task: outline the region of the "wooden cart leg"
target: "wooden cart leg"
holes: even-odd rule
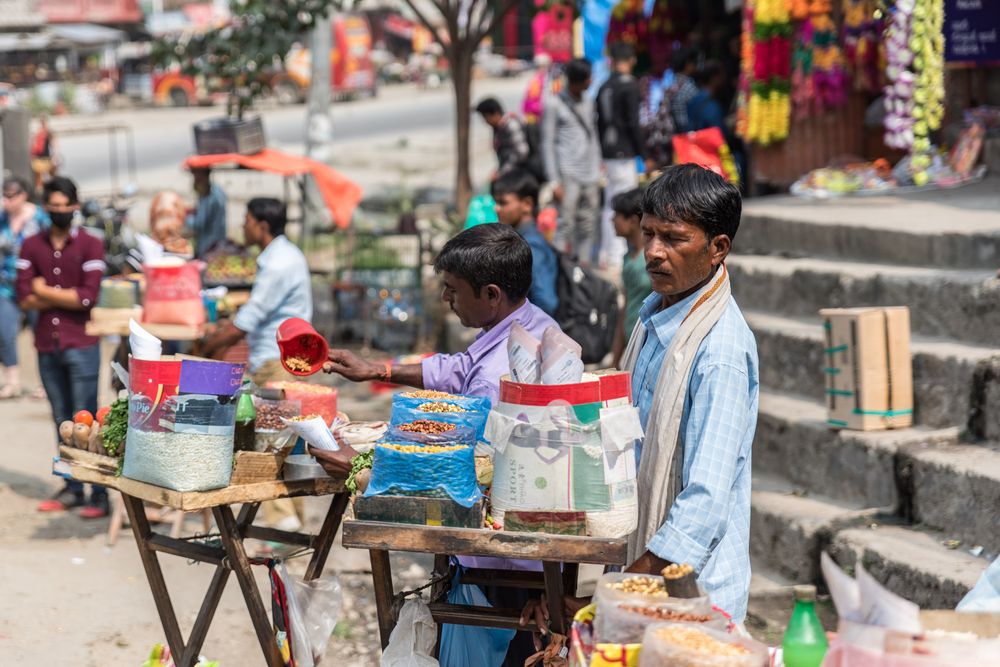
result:
[[[565,595],[575,597],[577,592],[579,573],[579,563],[563,563],[562,570],[563,586]]]
[[[196,665],[201,649],[227,583],[230,570],[225,565],[219,564],[216,569],[189,637],[186,649],[178,665],[185,667]]]
[[[334,494],[322,527],[314,543],[314,551],[307,568],[304,579],[308,581],[318,578],[322,573],[337,533],[339,529],[343,515],[349,501],[349,493],[344,492]]]
[[[371,563],[375,597],[382,650],[388,646],[390,635],[396,624],[396,620],[393,613],[392,606],[394,593],[388,552],[384,550],[370,550],[370,559]]]
[[[245,601],[257,634],[268,667],[283,667],[284,663],[279,651],[275,637],[258,589],[242,540],[239,527],[230,506],[224,505],[212,508],[221,536],[221,540],[227,553],[230,565],[241,587]],[[256,509],[247,510],[246,504],[240,516],[256,514]]]
[[[543,568],[546,596],[548,601],[550,629],[555,633],[567,635],[564,619],[565,611],[563,581],[563,575],[558,562],[544,561]]]
[[[449,555],[436,554],[434,558],[434,565],[431,577],[435,578],[439,577],[449,572],[450,567],[449,563],[450,559]],[[441,598],[450,587],[451,583],[449,579],[445,579],[434,584],[431,589],[431,602],[437,602]],[[437,623],[437,639],[433,653],[433,657],[437,659],[440,655],[441,642],[443,630],[443,623]]]
[[[142,500],[123,493],[122,497],[132,528],[141,560],[151,589],[167,642],[173,655],[182,656],[185,651],[185,645],[159,563],[156,552],[149,547],[148,540],[153,534],[146,516]]]

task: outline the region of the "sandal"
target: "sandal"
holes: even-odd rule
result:
[[[82,493],[73,492],[69,487],[63,487],[53,498],[41,502],[37,507],[37,511],[42,512],[61,512],[84,505],[84,498]]]

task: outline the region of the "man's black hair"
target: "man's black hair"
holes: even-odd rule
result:
[[[447,242],[434,262],[435,272],[445,271],[468,282],[478,296],[483,288],[491,284],[497,285],[507,296],[509,300],[515,303],[527,296],[532,280],[532,257],[530,247],[512,227],[498,223],[489,223],[475,226],[459,233]]]
[[[642,213],[667,222],[684,222],[701,227],[710,239],[720,235],[727,235],[732,241],[739,227],[742,206],[741,197],[738,190],[723,178],[710,170],[694,164],[681,164],[665,168],[661,176],[647,186],[642,199]]]
[[[540,187],[536,178],[528,171],[521,169],[513,169],[499,176],[491,185],[491,195],[495,199],[511,193],[521,199],[530,197],[537,207]]]
[[[585,59],[580,58],[571,60],[567,63],[564,69],[568,84],[572,85],[585,84],[592,77],[592,67],[590,62]]]
[[[494,97],[487,97],[480,101],[475,108],[476,111],[484,116],[504,113],[503,105]]]
[[[642,208],[642,204],[644,192],[643,188],[636,188],[614,196],[611,202],[611,208],[614,212],[622,215],[626,217],[632,217],[641,218],[643,213]]]
[[[722,65],[717,61],[711,60],[704,63],[695,73],[693,78],[696,84],[700,87],[704,87],[710,83],[724,72]]]
[[[3,181],[2,187],[4,192],[16,188],[17,192],[16,194],[27,193],[31,199],[32,191],[31,187],[24,178],[17,176],[8,176]]]
[[[266,223],[270,234],[275,237],[283,234],[287,221],[287,215],[286,206],[280,199],[259,197],[250,200],[247,205],[247,209],[251,216],[257,220]]]
[[[628,43],[622,41],[618,41],[609,45],[608,50],[609,56],[612,61],[616,63],[631,61],[635,56],[635,49]]]
[[[672,54],[671,61],[671,69],[676,73],[681,73],[690,65],[697,62],[698,53],[695,49],[688,47],[680,47]]]
[[[60,176],[55,176],[43,185],[43,201],[47,204],[50,199],[52,194],[61,193],[67,197],[71,206],[79,203],[77,187],[71,179]]]

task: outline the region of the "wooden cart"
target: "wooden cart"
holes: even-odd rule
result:
[[[100,485],[121,491],[142,562],[167,641],[178,667],[192,667],[196,663],[230,574],[234,574],[240,586],[268,667],[282,667],[284,662],[279,652],[267,611],[251,571],[251,563],[243,543],[249,538],[314,549],[305,576],[307,580],[315,579],[322,573],[349,498],[342,480],[322,479],[295,481],[270,481],[233,486],[213,491],[183,493],[121,477],[96,469],[70,463],[68,472],[78,481]],[[158,559],[160,553],[215,565],[215,571],[190,634],[186,641],[182,635]],[[285,531],[251,525],[262,502],[284,498],[333,495],[332,501],[319,533],[315,535]],[[182,511],[211,510],[220,534],[221,547],[165,536],[152,531],[144,509],[144,502],[150,502]],[[241,505],[238,515],[234,514],[233,505]]]

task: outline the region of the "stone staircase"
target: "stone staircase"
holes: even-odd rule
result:
[[[747,201],[734,255],[728,261],[735,297],[756,335],[760,360],[761,402],[753,458],[754,480],[751,544],[755,573],[787,583],[821,582],[818,553],[826,549],[845,568],[860,562],[891,590],[928,608],[952,608],[973,585],[992,556],[1000,552],[1000,281],[994,277],[1000,261],[1000,180],[988,180],[979,186],[916,197],[885,197],[814,203],[781,196]],[[832,431],[825,424],[822,329],[817,311],[823,307],[907,305],[911,311],[915,403],[913,428],[879,432]],[[982,546],[982,556],[975,557],[968,550]]]

